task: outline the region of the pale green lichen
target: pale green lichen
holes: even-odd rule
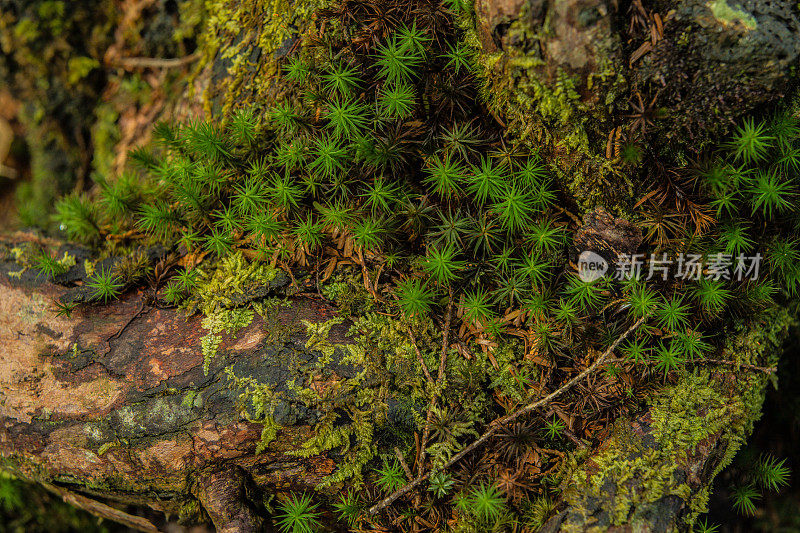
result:
[[[753,15],[742,9],[729,5],[726,0],[711,0],[708,5],[714,17],[725,26],[732,25],[740,25],[745,29],[749,31],[755,30],[758,25],[756,20]]]

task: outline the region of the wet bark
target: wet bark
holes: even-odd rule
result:
[[[332,319],[336,309],[322,300],[295,296],[264,319],[258,316],[234,337],[225,339],[206,376],[203,369],[201,316],[188,317],[174,309],[161,309],[145,304],[143,290],[132,290],[114,303],[82,306],[69,318],[55,316],[52,302],[71,290],[36,278],[36,272],[27,271],[18,277],[8,275],[21,269],[16,263],[0,264],[0,456],[3,466],[24,477],[88,496],[141,505],[181,516],[196,499],[220,531],[258,531],[263,525],[257,509],[263,492],[272,493],[279,489],[310,490],[335,469],[336,459],[325,455],[302,459],[283,454],[298,447],[309,436],[314,412],[287,400],[276,419],[284,425],[271,449],[256,455],[262,425],[247,421],[242,415],[237,392],[224,374],[225,367],[231,365],[237,375],[250,376],[284,391],[298,362],[312,362],[319,354],[305,350],[304,328],[297,328],[301,321],[318,322]],[[331,342],[346,342],[347,323],[332,329]],[[83,507],[102,514],[99,506]]]

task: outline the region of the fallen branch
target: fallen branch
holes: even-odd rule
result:
[[[44,482],[40,482],[43,487],[54,494],[62,498],[64,502],[88,512],[96,516],[122,524],[131,529],[147,533],[157,533],[159,530],[149,521],[144,518],[131,515],[120,510],[100,502],[60,487]]]
[[[531,403],[504,417],[497,419],[490,424],[490,428],[480,437],[459,452],[443,465],[442,470],[447,469],[462,458],[488,441],[500,428],[522,416],[536,410],[564,393],[593,372],[604,363],[618,346],[625,339],[647,319],[647,316],[641,318],[617,338],[595,362],[554,392],[543,398]],[[414,481],[407,484],[373,506],[368,511],[370,515],[374,515],[391,504],[399,498],[414,489],[430,477],[431,472],[419,475]]]

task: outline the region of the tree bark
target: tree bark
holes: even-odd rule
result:
[[[297,296],[265,318],[257,317],[233,339],[225,339],[205,376],[203,368],[201,316],[188,317],[173,309],[158,309],[145,304],[142,291],[131,291],[113,304],[82,306],[71,318],[55,317],[52,302],[71,290],[36,278],[30,270],[17,279],[7,274],[21,270],[17,263],[0,264],[0,421],[0,453],[5,467],[26,478],[125,503],[145,504],[170,514],[181,514],[196,497],[220,531],[258,531],[262,520],[251,508],[258,506],[259,491],[273,492],[279,489],[311,490],[336,468],[336,460],[326,455],[302,459],[282,454],[295,449],[309,437],[313,413],[301,405],[287,403],[276,443],[263,453],[255,454],[262,426],[242,418],[238,395],[224,374],[225,366],[232,365],[236,375],[251,376],[285,391],[292,361],[313,362],[320,354],[307,351],[301,321],[324,322],[336,315],[334,307],[322,300]],[[346,342],[347,323],[332,327],[331,342]],[[347,376],[352,371],[333,364],[334,372]],[[325,388],[324,379],[314,386]]]

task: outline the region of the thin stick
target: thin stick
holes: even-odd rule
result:
[[[768,374],[773,374],[777,372],[777,367],[763,367],[749,364],[737,363],[736,361],[720,360],[713,359],[711,360],[707,359],[696,362],[696,364],[709,364],[733,366],[736,367],[761,372]]]
[[[184,57],[167,59],[159,58],[137,57],[123,57],[115,61],[116,65],[126,68],[177,68],[191,63],[199,59],[200,54],[196,53]]]
[[[622,341],[626,338],[646,320],[647,316],[641,318],[617,338],[595,362],[579,374],[571,379],[564,385],[549,395],[526,406],[504,417],[497,419],[490,424],[490,428],[480,437],[467,446],[445,463],[441,470],[447,469],[468,454],[489,440],[497,431],[510,422],[543,406],[564,393],[597,369],[601,365],[605,362]],[[431,476],[431,471],[418,476],[413,482],[407,484],[373,506],[368,511],[370,515],[374,515],[391,504],[397,499],[414,489]]]
[[[420,364],[427,380],[429,383],[433,384],[434,382],[418,346],[414,335],[411,326],[407,326],[408,333],[413,346],[415,350],[418,361]]]
[[[437,393],[442,382],[446,366],[446,358],[448,350],[449,333],[451,321],[453,302],[453,292],[451,287],[449,290],[449,298],[446,313],[441,354],[436,384],[432,391],[432,396],[426,414],[426,421],[422,436],[421,445],[417,459],[417,471],[419,475],[422,471],[426,453],[425,450],[429,436],[433,410],[438,395]]]
[[[712,365],[730,366],[767,374],[773,374],[777,372],[777,367],[764,367],[750,364],[740,363],[735,361],[716,359],[702,359],[704,360],[691,361],[687,364],[701,365],[705,364]],[[610,361],[610,362],[619,363],[631,362],[631,359],[618,358]],[[657,363],[656,361],[642,361],[636,364],[652,365]]]
[[[414,478],[413,474],[405,460],[399,448],[395,446],[394,448],[394,452],[403,469],[406,474],[408,480],[411,482]]]

